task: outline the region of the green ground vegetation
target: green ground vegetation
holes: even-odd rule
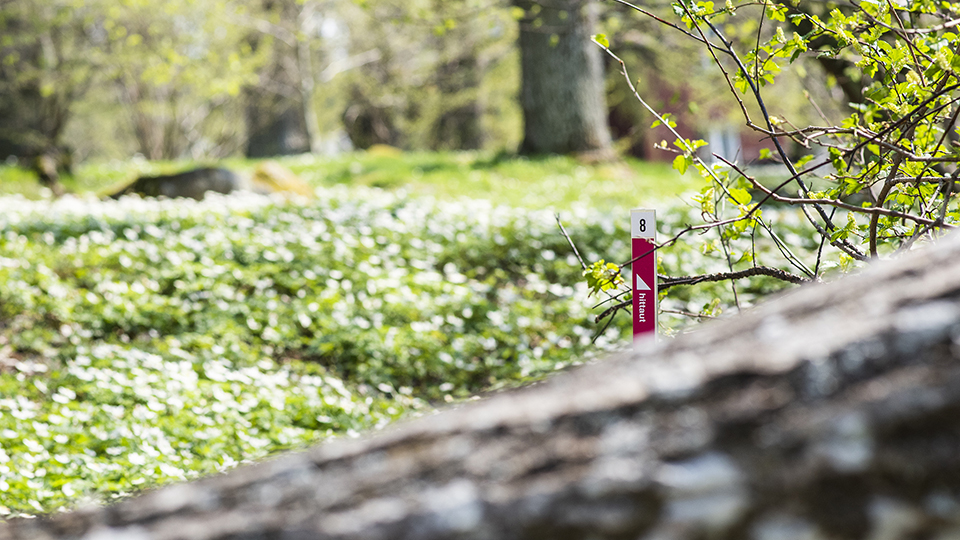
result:
[[[645,204],[660,207],[660,233],[666,236],[699,219],[684,178],[638,163],[588,165],[571,158],[511,159],[469,153],[397,154],[381,151],[330,158],[288,158],[282,162],[316,187],[316,198],[291,200],[252,194],[212,195],[202,201],[139,199],[103,200],[93,195],[140,174],[179,171],[188,164],[138,161],[84,165],[65,184],[82,195],[54,201],[31,199],[20,193],[0,197],[0,391],[0,517],[51,512],[86,501],[105,502],[163,484],[193,478],[335,436],[349,436],[454,402],[532,381],[629,344],[629,319],[621,316],[609,328],[599,328],[580,264],[555,222],[558,212],[586,261],[629,259],[628,208]],[[661,272],[674,276],[723,270],[727,262],[716,241],[703,237],[698,244],[678,244],[660,254]],[[711,316],[736,303],[726,284],[673,288],[661,304],[671,311]],[[42,196],[30,177],[11,167],[2,170],[4,190]],[[760,277],[741,284],[737,299],[743,305],[782,286]],[[818,245],[802,235],[801,218],[785,211],[779,221],[797,224],[795,247],[813,250]],[[663,332],[671,333],[692,319],[663,317]],[[255,164],[239,160],[225,164],[243,173]]]
[[[491,152],[402,152],[390,147],[380,146],[368,151],[353,152],[331,157],[305,155],[282,158],[278,160],[312,185],[330,187],[339,185],[372,187],[390,190],[402,189],[416,195],[428,195],[446,199],[465,197],[489,200],[501,204],[534,208],[567,208],[579,204],[596,208],[627,206],[670,199],[692,188],[701,181],[693,175],[679,176],[668,164],[644,162],[630,158],[614,163],[588,163],[569,156],[521,157]],[[129,160],[84,163],[76,167],[75,174],[62,179],[65,187],[75,192],[105,194],[143,174],[173,173],[200,165],[192,162]],[[20,194],[31,199],[43,198],[43,191],[31,173],[15,166],[0,166],[0,194]],[[252,171],[258,161],[235,158],[226,160],[218,164],[242,173]]]

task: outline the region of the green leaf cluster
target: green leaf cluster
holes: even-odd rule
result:
[[[675,136],[675,150],[662,141],[658,148],[676,152],[672,167],[682,175],[694,167],[705,183],[691,199],[699,213],[699,224],[682,228],[658,254],[665,261],[673,248],[696,231],[700,238],[692,242],[701,255],[722,258],[729,273],[759,265],[793,272],[785,281],[819,280],[835,271],[846,272],[880,256],[895,255],[932,240],[957,224],[956,181],[958,177],[960,119],[960,37],[956,32],[960,8],[948,2],[868,2],[846,5],[793,2],[764,2],[762,10],[749,3],[726,2],[722,9],[711,2],[682,0],[673,4],[674,16],[683,24],[667,23],[704,47],[703,58],[708,58],[728,90],[729,104],[739,110],[745,125],[768,147],[758,153],[767,166],[764,171],[738,154],[721,156],[699,151],[705,143],[683,137],[669,115],[659,113],[655,101],[638,90],[633,97],[656,119],[652,127]],[[786,114],[779,102],[779,76],[788,66],[809,81],[810,67],[822,71],[829,93],[819,92],[817,97],[843,95],[845,102],[821,108],[811,91],[804,91],[819,124],[807,126]],[[605,262],[590,267],[587,284],[597,291]],[[744,286],[728,283],[734,303],[741,307]],[[698,317],[713,314],[688,305],[682,312]],[[800,214],[781,211],[783,206],[802,207]],[[623,73],[631,90],[636,88],[625,67]],[[668,301],[675,292],[672,288],[663,299]]]
[[[624,281],[618,265],[614,263],[609,263],[601,259],[589,265],[584,269],[583,274],[586,279],[587,285],[591,295],[596,295],[603,291],[608,291],[617,287],[623,285]]]

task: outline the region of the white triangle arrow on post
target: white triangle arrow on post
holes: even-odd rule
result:
[[[636,282],[636,287],[634,288],[638,291],[648,291],[652,289],[638,276],[634,274],[634,278]]]

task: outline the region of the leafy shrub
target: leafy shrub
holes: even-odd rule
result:
[[[659,113],[639,91],[607,36],[598,33],[593,39],[620,65],[627,89],[674,140],[657,146],[674,154],[674,167],[681,175],[694,168],[706,182],[695,199],[700,211],[700,223],[680,230],[658,246],[658,254],[685,235],[698,234],[702,252],[721,251],[727,267],[721,273],[688,277],[667,276],[666,285],[728,280],[734,303],[740,305],[736,279],[760,274],[792,283],[820,280],[838,267],[842,272],[879,258],[899,255],[956,227],[960,213],[955,198],[960,152],[957,145],[960,80],[956,4],[925,2],[839,4],[803,2],[724,2],[681,0],[671,4],[673,16],[620,0],[619,4],[697,42],[727,90],[729,107],[740,111],[745,124],[771,146],[759,152],[759,159],[781,170],[779,180],[762,182],[765,173],[739,155],[723,155],[704,141],[684,138],[669,113]],[[826,84],[843,94],[842,113],[826,114],[809,92],[804,92],[819,117],[817,125],[805,127],[801,119],[787,117],[771,88],[788,64],[807,65],[824,71]],[[605,317],[631,305],[621,272],[629,266],[629,259],[615,259],[620,265],[594,259],[586,275],[591,287],[614,297],[614,306]],[[802,209],[802,220],[780,221],[785,204]]]

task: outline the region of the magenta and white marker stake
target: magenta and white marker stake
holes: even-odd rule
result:
[[[656,215],[655,210],[645,209],[636,209],[631,211],[632,253],[632,258],[639,258],[632,263],[633,321],[633,330],[634,340],[656,334],[657,322],[657,281],[655,244],[656,246]]]

